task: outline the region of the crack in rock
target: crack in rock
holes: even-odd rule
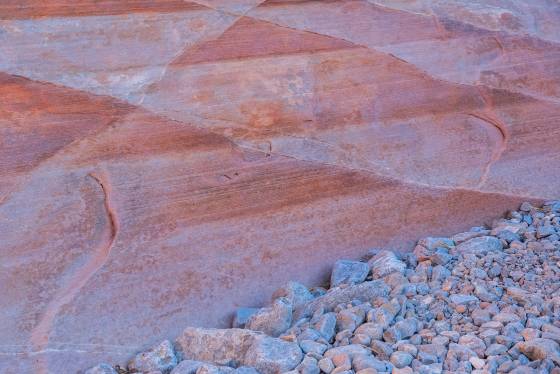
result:
[[[119,229],[117,217],[111,201],[111,188],[105,173],[98,175],[91,173],[87,176],[91,178],[100,186],[103,193],[104,207],[107,215],[108,223],[108,227],[105,231],[100,244],[95,249],[90,259],[70,277],[70,278],[56,293],[52,299],[48,304],[43,314],[38,323],[31,333],[30,341],[35,351],[44,351],[48,350],[49,339],[56,317],[64,306],[72,301],[78,293],[87,283],[98,270],[104,266],[109,256]],[[46,358],[42,357],[38,362],[37,373],[49,373]]]

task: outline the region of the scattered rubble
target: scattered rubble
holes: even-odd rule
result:
[[[516,211],[495,222],[491,228],[476,227],[448,238],[431,237],[420,240],[412,252],[400,256],[390,251],[378,250],[368,262],[341,260],[334,264],[329,291],[317,288],[312,291],[297,282],[291,282],[276,292],[271,306],[259,309],[243,308],[236,312],[232,329],[186,328],[173,345],[167,341],[133,358],[128,365],[129,373],[191,374],[218,373],[253,374],[300,373],[304,374],[449,373],[543,373],[560,374],[560,201],[554,201],[537,208],[526,202]],[[110,365],[102,364],[89,370],[85,374],[117,374]]]

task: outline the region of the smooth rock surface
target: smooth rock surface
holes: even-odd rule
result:
[[[340,258],[356,259],[369,249],[411,250],[414,242],[429,231],[435,237],[456,233],[491,220],[525,200],[536,201],[557,197],[560,186],[559,118],[560,114],[560,14],[556,3],[544,0],[451,1],[336,0],[327,2],[260,0],[143,1],[95,1],[21,0],[0,3],[0,323],[0,373],[78,372],[104,361],[124,365],[131,356],[175,335],[178,325],[227,326],[237,305],[262,306],[274,290],[294,278],[306,285],[326,283],[330,265]],[[549,226],[541,226],[538,236],[554,237]]]

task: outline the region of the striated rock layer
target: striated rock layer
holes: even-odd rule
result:
[[[552,0],[520,1],[310,1],[208,0],[204,1],[84,0],[75,3],[25,0],[0,4],[0,295],[0,371],[7,373],[73,373],[101,361],[120,362],[146,346],[170,337],[183,325],[226,326],[235,305],[263,305],[273,290],[290,279],[317,285],[335,259],[356,257],[373,247],[411,251],[413,242],[426,233],[446,235],[492,219],[524,200],[535,201],[557,197],[560,185],[560,6]]]

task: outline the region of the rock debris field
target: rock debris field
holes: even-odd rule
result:
[[[526,203],[503,219],[496,220],[491,228],[477,227],[450,237],[428,237],[420,240],[412,252],[402,255],[384,250],[371,250],[366,261],[339,260],[333,265],[329,290],[319,287],[309,289],[298,282],[291,282],[273,294],[271,305],[260,309],[244,308],[237,309],[231,329],[219,329],[187,327],[174,342],[166,341],[132,358],[126,368],[102,364],[88,370],[86,374],[145,373],[155,374],[254,373],[350,374],[401,373],[560,373],[560,201],[551,201],[538,208]]]

